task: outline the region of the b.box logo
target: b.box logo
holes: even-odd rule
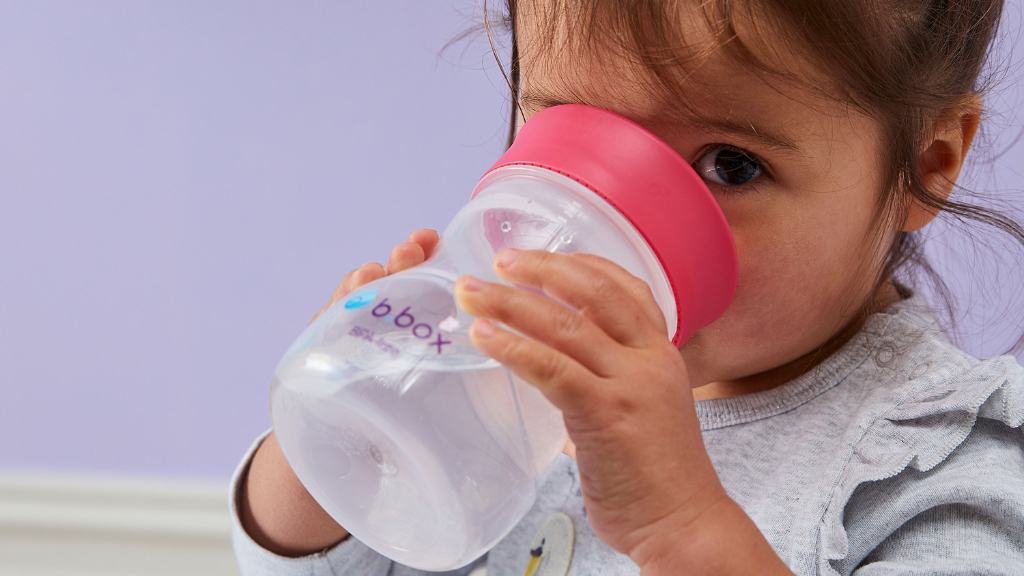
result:
[[[437,352],[442,354],[442,347],[447,344],[451,344],[451,341],[443,340],[441,333],[430,325],[426,323],[417,323],[414,315],[410,313],[411,306],[406,307],[396,315],[392,316],[392,306],[388,303],[388,299],[385,298],[373,308],[371,312],[374,317],[381,318],[389,322],[393,322],[397,327],[410,329],[413,335],[418,338],[425,340],[436,334],[436,340],[429,343],[437,347]]]

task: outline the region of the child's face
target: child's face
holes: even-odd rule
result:
[[[704,118],[674,117],[672,110],[661,107],[623,63],[611,54],[573,51],[532,58],[532,34],[528,17],[519,19],[523,109],[526,118],[546,106],[558,103],[589,104],[614,111],[649,128],[700,170],[711,169],[704,177],[730,224],[739,255],[739,284],[733,303],[720,319],[701,330],[681,348],[694,387],[710,382],[732,381],[787,365],[816,350],[850,323],[854,313],[871,299],[893,299],[891,285],[880,295],[873,290],[892,232],[880,231],[874,219],[882,185],[881,145],[878,126],[868,117],[828,100],[809,88],[789,86],[757,76],[720,54],[713,56],[682,85],[689,105]],[[746,151],[762,163],[749,162],[731,149]],[[715,172],[716,164],[732,171]]]

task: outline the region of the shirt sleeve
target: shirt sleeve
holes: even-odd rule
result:
[[[448,572],[426,572],[396,563],[374,551],[353,536],[330,548],[320,552],[296,558],[280,556],[262,547],[254,541],[242,527],[238,511],[238,504],[241,482],[245,477],[254,454],[269,432],[268,431],[255,440],[232,477],[229,503],[232,520],[232,542],[242,576],[446,576],[466,576],[485,565],[486,556],[463,568]]]
[[[839,573],[858,576],[905,575],[964,575],[969,574],[1002,575],[1024,574],[1024,435],[1020,429],[1009,427],[1000,422],[979,418],[968,438],[940,464],[925,472],[908,468],[891,478],[863,484],[857,488],[846,507],[844,520],[850,539],[850,554],[835,566]]]

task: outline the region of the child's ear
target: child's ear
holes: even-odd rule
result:
[[[981,102],[977,95],[971,93],[961,107],[944,112],[936,123],[932,134],[932,138],[918,158],[918,168],[921,185],[935,198],[944,201],[949,197],[958,178],[966,155],[977,131],[980,122]],[[909,209],[901,231],[908,232],[919,230],[933,220],[938,213],[937,209],[915,200]]]

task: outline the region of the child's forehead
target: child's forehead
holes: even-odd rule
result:
[[[815,157],[807,149],[831,150],[837,138],[865,137],[878,143],[880,125],[832,85],[833,79],[817,72],[804,56],[780,43],[765,24],[758,28],[752,13],[737,9],[730,13],[726,42],[697,2],[671,3],[673,10],[662,24],[660,40],[648,37],[650,46],[641,46],[632,30],[601,23],[599,15],[545,13],[542,5],[552,0],[536,0],[517,25],[520,54],[520,104],[527,115],[549,106],[564,103],[588,104],[617,112],[638,122],[666,138],[684,134],[718,135],[761,151],[779,150],[793,157]],[[583,3],[559,0],[559,7]],[[593,23],[583,26],[578,18]]]
[[[766,65],[787,64],[803,65],[790,60],[800,59],[810,46],[795,47],[793,42],[800,42],[793,24],[787,24],[770,11],[770,3],[758,0],[732,0],[725,2],[702,0],[648,0],[642,9],[623,2],[590,2],[583,0],[531,0],[516,3],[516,27],[520,34],[527,32],[558,48],[577,43],[599,46],[621,45],[635,52],[652,49],[649,56],[669,58],[697,58],[714,48],[724,46],[739,53],[745,53]]]
[[[741,67],[730,67],[728,57],[724,56],[693,72],[668,89],[656,84],[657,79],[621,70],[608,58],[597,57],[587,64],[569,58],[559,65],[534,68],[526,64],[522,67],[520,104],[527,113],[560,104],[585,104],[607,109],[626,116],[661,134],[669,134],[681,131],[741,136],[747,142],[756,141],[770,149],[795,151],[810,139],[834,132],[836,126],[849,124],[843,119],[860,113],[843,104],[821,96],[819,92],[799,84],[787,83],[759,75]]]
[[[702,105],[695,103],[685,107],[654,103],[641,103],[637,100],[610,99],[599,96],[589,97],[582,91],[570,92],[550,91],[542,86],[532,85],[523,91],[519,102],[524,109],[531,112],[562,104],[580,104],[593,105],[614,111],[631,118],[648,127],[660,126],[669,130],[683,126],[692,129],[710,131],[721,134],[731,134],[755,140],[772,149],[795,151],[799,149],[798,139],[812,123],[806,121],[806,115],[788,114],[786,110],[774,105],[771,114],[760,114],[764,109],[766,99],[740,101],[736,104]],[[780,124],[789,125],[779,129]]]
[[[731,1],[728,15],[715,12],[716,2],[699,1],[663,2],[659,10],[629,19],[614,11],[623,9],[621,3],[589,3],[571,0],[534,0],[523,3],[517,27],[524,92],[570,93],[582,91],[601,92],[604,99],[634,102],[647,101],[658,108],[661,116],[695,115],[688,103],[707,105],[702,100],[734,107],[750,100],[797,99],[807,104],[848,100],[831,87],[834,79],[819,69],[790,39],[759,19],[755,2]],[[546,87],[536,86],[542,77]]]

